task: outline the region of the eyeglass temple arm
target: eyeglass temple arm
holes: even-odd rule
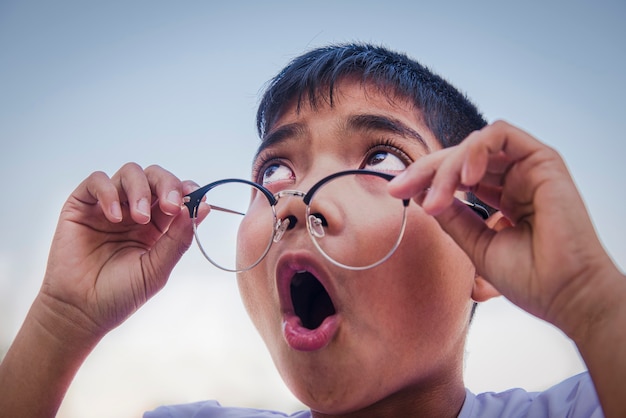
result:
[[[225,208],[214,205],[209,204],[211,210],[216,210],[229,213],[245,216],[245,213],[243,213]]]
[[[490,215],[487,209],[481,205],[461,199],[459,199],[461,202],[468,206],[472,209],[480,216],[485,220],[489,218]]]
[[[202,198],[196,198],[193,194],[186,195],[183,200],[183,204],[187,207],[190,213],[190,217],[194,218],[196,217],[198,208]],[[209,204],[210,210],[216,210],[224,212],[229,213],[245,216],[245,213],[243,213],[215,205]],[[201,195],[204,196],[204,193]]]

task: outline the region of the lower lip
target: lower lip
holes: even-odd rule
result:
[[[283,319],[283,335],[288,345],[293,349],[299,351],[314,351],[319,350],[327,346],[337,332],[339,323],[337,315],[333,315],[326,318],[319,327],[313,330],[303,327],[299,318],[294,315],[289,315]]]

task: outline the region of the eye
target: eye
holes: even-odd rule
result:
[[[375,171],[394,172],[403,171],[411,162],[409,157],[403,152],[395,147],[385,146],[380,146],[371,150],[365,159],[362,168]]]
[[[291,180],[295,177],[291,169],[285,165],[277,162],[275,162],[265,168],[262,173],[261,184],[266,186],[279,181]]]

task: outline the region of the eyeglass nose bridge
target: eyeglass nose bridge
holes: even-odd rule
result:
[[[326,233],[324,229],[325,220],[321,214],[310,214],[309,209],[310,197],[307,198],[307,194],[297,190],[284,190],[275,194],[274,196],[277,201],[282,197],[289,196],[298,197],[302,198],[306,206],[306,214],[305,216],[307,223],[306,222],[308,232],[315,238],[323,238]],[[274,244],[280,241],[286,231],[293,228],[297,222],[297,217],[293,215],[287,215],[286,217],[277,219],[273,240]]]
[[[288,229],[292,229],[296,225],[297,221],[297,217],[294,215],[288,215],[282,218],[278,218],[276,222],[273,240],[274,244],[275,243],[279,242],[282,238],[284,234]],[[277,202],[283,197],[298,197],[303,199],[306,195],[305,193],[298,190],[282,190],[273,195]]]
[[[283,197],[288,196],[292,196],[304,198],[304,196],[307,194],[303,192],[296,190],[282,190],[273,195],[277,200]]]
[[[277,201],[282,197],[286,197],[289,196],[302,198],[307,208],[306,218],[307,220],[307,228],[310,234],[317,238],[321,238],[325,236],[324,225],[324,220],[318,215],[308,213],[308,204],[310,199],[306,198],[307,194],[298,190],[283,190],[273,195]],[[273,241],[276,243],[280,241],[286,231],[293,228],[297,221],[297,217],[293,215],[288,215],[283,218],[279,218],[276,224]]]

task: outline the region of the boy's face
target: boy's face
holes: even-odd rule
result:
[[[287,231],[280,242],[274,244],[261,264],[237,277],[245,306],[265,342],[282,377],[297,397],[314,410],[331,414],[358,410],[395,394],[462,383],[462,359],[471,306],[475,271],[467,257],[443,231],[432,217],[428,216],[412,201],[409,207],[406,233],[400,246],[389,260],[377,267],[362,271],[351,271],[329,264],[313,245],[303,222],[305,205],[296,199],[285,202],[280,200],[277,209],[279,218],[293,214],[299,221],[295,228]],[[305,192],[324,176],[341,170],[363,168],[396,173],[413,161],[442,147],[421,121],[421,113],[401,99],[392,102],[374,88],[364,89],[359,82],[343,81],[337,88],[333,108],[323,102],[313,110],[305,99],[299,112],[294,105],[287,107],[267,136],[273,139],[259,154],[255,163],[254,180],[274,188],[296,189]],[[359,251],[367,251],[367,245],[384,239],[385,225],[371,225],[356,210],[349,217],[362,223]],[[239,238],[239,258],[246,258],[246,249],[267,242],[255,232],[253,217],[254,197],[249,222],[244,223]],[[293,278],[307,271],[308,280],[322,283],[324,290],[307,287],[311,295],[293,298],[290,289]],[[307,308],[326,318],[314,329],[305,328],[297,315],[299,299],[306,299]],[[344,190],[328,207],[350,200],[351,190]]]

